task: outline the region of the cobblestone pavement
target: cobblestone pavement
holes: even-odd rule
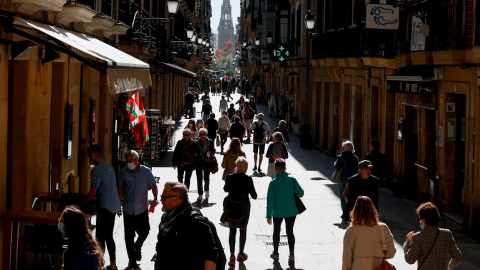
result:
[[[315,149],[301,149],[299,138],[291,133],[292,151],[287,162],[287,171],[297,178],[305,191],[304,202],[308,210],[297,217],[294,230],[296,239],[295,253],[296,261],[294,268],[288,266],[288,247],[284,227],[281,233],[280,259],[275,264],[269,256],[273,250],[272,241],[273,226],[268,225],[265,216],[267,191],[270,177],[252,171],[253,165],[253,144],[245,144],[243,148],[250,163],[248,174],[252,174],[258,195],[257,200],[252,200],[251,215],[248,227],[245,252],[249,255],[248,260],[229,269],[255,270],[266,269],[306,269],[310,270],[341,269],[343,240],[345,229],[341,224],[341,209],[337,185],[331,183],[328,179],[332,172],[334,159]],[[404,261],[402,244],[408,231],[419,229],[415,208],[406,201],[394,196],[390,190],[383,188],[380,203],[381,220],[388,224],[394,236],[397,252],[394,258],[390,260],[399,270],[416,269],[416,265],[409,265]],[[223,171],[220,167],[219,172],[211,176],[210,192],[211,196],[208,202],[201,203],[202,213],[215,222],[227,256],[229,255],[228,234],[229,230],[219,225],[223,199],[226,195],[223,189],[224,182],[221,178]],[[451,229],[464,257],[459,269],[480,269],[480,244],[444,222],[440,226]],[[146,270],[153,269],[153,264],[150,260],[154,254],[157,240],[158,226],[162,213],[159,206],[154,214],[150,214],[151,232],[143,248],[143,258],[140,264],[141,269]],[[171,165],[173,147],[165,158],[153,168],[154,175],[160,177],[159,194],[163,191],[163,186],[166,181],[176,180],[176,172]],[[128,262],[123,235],[123,218],[117,216],[115,227],[115,239],[117,247],[117,264],[120,269],[127,269]],[[195,201],[198,195],[196,191],[196,177],[193,173],[191,188],[189,195],[191,201]],[[277,126],[279,119],[272,118],[267,115],[265,119],[272,130]],[[220,96],[211,96],[214,111],[217,115]],[[178,121],[177,130],[181,131],[189,120],[183,118]],[[197,111],[196,118],[200,118],[201,104],[196,102]],[[258,105],[259,112],[268,112],[267,106]],[[264,160],[262,171],[267,172],[267,164]],[[175,141],[181,138],[180,132],[176,132]],[[221,163],[223,156],[217,153],[218,162]],[[234,94],[234,101],[238,100],[239,94]],[[107,252],[104,260],[109,261]],[[238,254],[238,233],[236,252]],[[189,254],[185,254],[187,260]]]

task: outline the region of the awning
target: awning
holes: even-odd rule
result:
[[[387,91],[390,92],[408,94],[417,94],[430,95],[436,93],[436,86],[435,81],[438,80],[435,74],[435,70],[433,66],[412,66],[403,68],[399,71],[387,77]]]
[[[150,59],[149,62],[151,64],[175,74],[186,77],[193,78],[197,77],[197,74],[193,72],[178,66],[174,64],[162,62],[154,59]]]
[[[150,74],[150,65],[95,38],[82,33],[73,32],[57,27],[31,21],[16,17],[13,22],[13,27],[12,32],[51,47],[69,55],[79,60],[108,76],[108,87],[111,94],[116,94],[150,87],[152,84]],[[16,27],[24,27],[37,30],[45,34],[54,39],[57,43],[61,42],[62,44],[57,45],[45,40],[24,32]],[[83,57],[67,47],[70,46],[88,55],[88,57]]]

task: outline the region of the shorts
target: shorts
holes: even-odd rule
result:
[[[259,148],[260,150],[260,154],[264,154],[265,148],[265,144],[257,145],[259,144],[254,144],[253,147],[253,151],[254,153],[258,153]]]
[[[252,121],[254,119],[246,119],[244,125],[245,129],[251,129]]]

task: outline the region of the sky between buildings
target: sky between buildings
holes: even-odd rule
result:
[[[212,12],[211,22],[211,26],[212,32],[217,32],[217,30],[220,18],[221,12],[221,7],[223,3],[223,0],[211,0]],[[233,26],[235,30],[235,26],[237,23],[237,19],[240,15],[240,0],[230,0],[230,2],[232,9],[231,11]]]

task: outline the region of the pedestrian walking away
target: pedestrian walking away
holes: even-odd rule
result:
[[[63,254],[63,269],[68,270],[76,269],[89,270],[95,270],[104,269],[104,261],[102,249],[99,244],[95,241],[91,232],[84,214],[81,210],[74,206],[67,206],[63,211],[58,222],[58,227],[60,231],[67,239],[67,248]]]
[[[370,152],[366,154],[365,160],[367,160],[371,161],[372,165],[373,165],[372,174],[378,178],[382,181],[385,178],[386,174],[386,158],[385,154],[381,153],[379,149],[380,149],[380,143],[377,139],[372,139],[369,145],[369,150]]]
[[[142,247],[150,231],[150,226],[148,214],[150,205],[150,211],[154,211],[154,209],[158,203],[158,192],[155,179],[151,171],[148,167],[144,166],[139,163],[139,155],[135,150],[130,150],[125,155],[127,166],[121,170],[120,179],[118,185],[118,194],[123,207],[125,242],[129,260],[128,267],[135,269],[139,267],[137,261],[141,261],[142,257]],[[148,191],[151,189],[154,200],[149,206],[148,197]],[[139,235],[135,242],[135,234]]]
[[[215,118],[216,115],[212,112],[213,113],[210,113],[209,117],[206,122],[205,124],[205,128],[207,128],[208,132],[208,138],[212,140],[213,141],[215,141],[217,133],[218,127],[218,122]]]
[[[215,268],[219,252],[224,252],[217,249],[215,238],[209,223],[201,214],[198,209],[193,209],[188,200],[188,194],[187,187],[179,182],[170,181],[165,183],[165,187],[161,195],[162,209],[163,213],[159,227],[159,232],[157,237],[155,267],[154,270],[191,269],[214,270]]]
[[[406,263],[413,264],[417,261],[418,269],[423,270],[452,270],[457,268],[462,260],[462,254],[456,244],[451,231],[447,229],[439,228],[438,223],[440,219],[440,215],[436,206],[431,201],[420,205],[416,210],[421,230],[416,233],[412,231],[407,234],[405,243],[403,244]],[[451,258],[447,266],[447,252]]]
[[[180,183],[184,183],[183,180],[185,175],[185,184],[189,190],[190,186],[190,182],[194,167],[196,158],[200,151],[195,142],[191,138],[191,131],[188,129],[184,129],[182,134],[183,138],[177,142],[174,151],[172,161],[173,168],[177,169],[177,178]]]
[[[207,137],[208,133],[208,129],[203,128],[199,130],[199,139],[195,142],[199,150],[199,153],[196,157],[196,165],[197,187],[198,193],[199,195],[197,199],[199,202],[203,200],[203,194],[205,190],[205,198],[208,199],[210,194],[209,190],[210,178],[210,168],[214,160],[215,154],[215,150],[213,141]],[[203,188],[203,186],[203,180],[205,184]]]
[[[343,249],[342,270],[369,269],[374,269],[382,264],[386,258],[393,258],[396,252],[392,234],[386,224],[379,222],[378,214],[371,199],[365,196],[359,196],[356,201],[351,214],[351,224],[346,230],[343,241]]]
[[[98,206],[96,222],[96,238],[102,250],[104,254],[107,247],[109,253],[110,263],[106,268],[117,269],[116,262],[116,247],[113,235],[116,213],[121,212],[121,206],[118,194],[116,177],[114,168],[102,159],[102,155],[101,146],[94,144],[87,148],[87,151],[90,162],[95,165],[95,166],[91,172],[91,188],[84,201],[80,204],[80,208],[91,200],[96,197],[98,201]]]
[[[283,136],[281,132],[275,132],[272,137],[273,141],[269,146],[266,153],[266,157],[268,157],[268,161],[269,161],[268,165],[267,174],[269,176],[273,179],[275,175],[275,166],[274,164],[275,160],[282,158],[283,159],[287,159],[288,157],[288,152],[284,143],[282,142],[284,141]]]
[[[270,226],[272,223],[272,216],[274,225],[273,240],[274,249],[271,258],[278,260],[279,258],[279,254],[278,250],[280,241],[280,230],[283,220],[285,220],[288,243],[290,253],[288,260],[289,265],[294,265],[295,259],[294,255],[295,241],[293,230],[296,217],[299,213],[295,201],[294,192],[296,192],[299,198],[304,196],[304,191],[295,178],[289,175],[286,171],[286,163],[284,159],[277,159],[275,163],[276,174],[274,179],[269,184],[267,196],[267,210],[266,214],[267,222]]]
[[[337,155],[337,159],[334,164],[336,172],[342,169],[341,176],[341,180],[338,185],[341,202],[342,213],[345,210],[347,203],[342,195],[346,187],[348,178],[359,172],[358,171],[358,157],[354,154],[355,150],[352,142],[347,140],[342,143],[342,150],[341,154]]]
[[[236,166],[236,160],[240,157],[246,157],[245,153],[241,148],[241,144],[239,138],[235,137],[230,141],[229,149],[228,149],[223,158],[222,164],[222,168],[224,168],[224,172],[222,178],[224,180],[226,180],[227,176],[232,173],[234,173],[234,170]]]
[[[245,135],[245,129],[242,124],[240,119],[238,116],[234,116],[234,123],[231,125],[230,130],[230,137],[231,139],[235,138],[239,138],[240,142],[243,142],[243,139]]]
[[[247,229],[250,213],[250,203],[249,196],[254,199],[257,199],[257,195],[252,178],[246,174],[248,167],[248,160],[244,157],[239,157],[236,161],[236,172],[228,175],[224,187],[224,191],[228,193],[228,194],[224,201],[224,212],[221,218],[221,222],[227,222],[230,229],[229,238],[230,254],[229,265],[231,266],[235,265],[235,260],[236,259],[240,262],[247,260],[248,256],[244,251],[246,241]],[[238,228],[240,231],[239,252],[235,259],[235,251],[236,234]]]
[[[253,139],[254,165],[253,171],[258,169],[258,173],[262,171],[261,166],[263,158],[263,155],[265,151],[265,144],[270,142],[270,131],[269,127],[267,123],[263,121],[265,116],[261,112],[258,116],[258,120],[252,124],[253,135]],[[258,168],[257,165],[257,158],[258,160]]]
[[[194,117],[193,112],[193,106],[195,99],[195,98],[192,92],[190,91],[189,90],[185,96],[185,117],[189,117],[190,118]]]
[[[367,160],[364,160],[358,163],[359,173],[349,178],[345,189],[342,195],[347,202],[347,205],[343,213],[342,218],[343,220],[348,222],[350,219],[350,211],[352,210],[357,198],[360,196],[366,196],[370,198],[378,210],[378,204],[380,193],[380,187],[378,178],[372,175],[371,176],[372,167],[371,162]]]
[[[218,121],[218,133],[220,137],[221,154],[224,154],[224,144],[226,143],[231,125],[230,121],[227,116],[227,112],[225,111],[223,111],[221,116]]]

